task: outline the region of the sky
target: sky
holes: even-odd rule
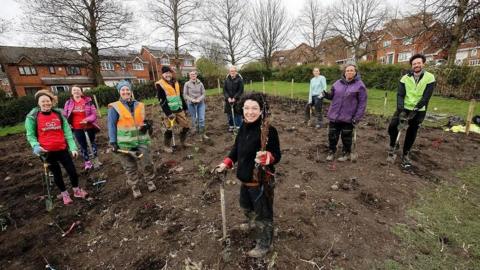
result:
[[[1,35],[0,36],[0,45],[17,46],[30,46],[34,47],[41,46],[48,46],[48,44],[42,44],[33,36],[27,33],[23,30],[22,19],[23,13],[20,5],[17,0],[0,0],[0,18],[8,21],[9,31]],[[133,47],[139,49],[143,45],[151,45],[164,46],[160,40],[163,40],[160,32],[155,30],[155,29],[145,16],[135,16],[135,28],[138,33],[137,42]],[[294,18],[299,15],[305,0],[281,0],[285,6],[290,18]],[[148,0],[122,0],[121,2],[123,3],[136,14],[145,14]],[[292,41],[287,44],[288,47],[293,47],[295,43],[301,43],[298,37],[293,36],[291,39]],[[326,5],[336,2],[335,0],[317,0],[323,4]],[[397,7],[400,0],[387,0],[390,4]],[[246,0],[250,1],[254,0]]]

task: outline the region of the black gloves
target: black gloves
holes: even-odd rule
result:
[[[140,127],[139,132],[143,134],[147,133],[148,131],[149,135],[151,135],[153,131],[153,121],[151,120],[144,120],[144,124]]]
[[[119,150],[119,146],[118,146],[117,142],[110,142],[110,146],[111,146],[113,152],[115,153]]]

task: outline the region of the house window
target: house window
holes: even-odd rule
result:
[[[19,66],[18,68],[20,75],[26,76],[37,75],[37,71],[36,71],[35,67],[31,66]]]
[[[389,40],[385,40],[387,41],[383,41],[383,46],[384,48],[392,46],[391,45],[391,41]]]
[[[284,62],[285,61],[285,57],[281,56],[282,57],[279,57],[278,61],[280,62]]]
[[[185,59],[184,62],[184,66],[193,66],[193,60],[191,59]]]
[[[138,79],[138,82],[141,84],[145,84],[146,83],[146,79],[140,79],[142,78]]]
[[[381,64],[385,64],[385,57],[380,57],[379,59]]]
[[[133,70],[144,70],[144,66],[143,63],[139,62],[134,62],[133,65]]]
[[[65,85],[60,85],[56,86],[51,86],[51,90],[56,94],[64,92],[69,92],[69,87]]]
[[[48,69],[50,74],[55,74],[56,73],[55,68],[54,66],[49,66]]]
[[[473,59],[475,60],[470,60],[469,63],[470,66],[480,66],[480,59]]]
[[[161,58],[160,63],[162,65],[170,65],[170,62],[168,58]]]
[[[402,42],[404,46],[405,45],[411,45],[413,42],[413,38],[411,37],[407,37],[405,38],[404,38]]]
[[[123,70],[127,69],[126,68],[126,63],[127,62],[123,61],[121,63],[120,61],[120,66],[122,69]]]
[[[67,69],[67,74],[70,75],[79,75],[81,74],[80,67],[76,66],[68,66]]]
[[[477,54],[477,49],[472,49],[471,52],[470,56],[471,54],[471,57],[475,57]]]
[[[106,61],[102,61],[101,64],[101,69],[104,70],[114,70],[114,66],[112,62]]]
[[[409,60],[412,55],[412,53],[410,52],[403,52],[398,54],[398,62],[404,62]]]

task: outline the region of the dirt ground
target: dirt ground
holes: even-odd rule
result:
[[[33,156],[23,134],[0,137],[0,207],[6,229],[0,233],[0,269],[45,269],[46,260],[56,269],[304,269],[364,269],[381,268],[385,259],[401,261],[398,251],[400,241],[391,231],[391,227],[399,223],[414,226],[413,221],[406,218],[405,211],[416,196],[416,190],[434,187],[441,181],[454,182],[456,170],[478,161],[479,136],[447,133],[439,129],[421,128],[412,155],[415,165],[413,173],[401,172],[398,162],[393,166],[385,163],[387,143],[386,121],[369,115],[360,125],[357,132],[359,161],[355,163],[326,163],[327,143],[327,128],[317,130],[302,124],[303,103],[282,98],[272,98],[272,122],[279,132],[283,157],[277,168],[277,185],[275,197],[275,229],[274,248],[265,259],[253,259],[246,257],[246,252],[254,246],[253,234],[239,231],[238,225],[243,218],[238,203],[239,184],[232,181],[226,185],[227,224],[230,241],[229,255],[223,252],[220,207],[219,183],[208,171],[223,159],[233,142],[232,135],[226,132],[225,119],[220,99],[209,98],[207,112],[208,133],[214,145],[202,144],[195,136],[190,137],[195,146],[169,154],[155,150],[154,159],[158,173],[156,181],[159,190],[150,194],[142,185],[144,197],[135,201],[125,183],[123,172],[113,153],[107,152],[106,128],[99,135],[100,158],[104,165],[100,170],[87,175],[81,171],[81,161],[77,160],[77,168],[81,175],[81,185],[85,185],[92,198],[88,200],[75,200],[72,206],[63,206],[59,199],[55,201],[55,209],[49,214],[41,197],[44,193],[41,177],[42,169],[41,162]],[[147,116],[154,119],[158,132],[153,145],[153,149],[159,149],[164,139],[157,128],[161,127],[159,108],[147,107]],[[81,223],[68,236],[62,237],[62,230],[67,230],[76,220]],[[92,186],[93,181],[107,180],[104,186]],[[235,181],[234,172],[230,172],[226,179]],[[105,116],[100,120],[105,125]]]

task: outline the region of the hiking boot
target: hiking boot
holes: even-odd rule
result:
[[[329,153],[326,158],[326,161],[333,161],[334,159],[334,155],[336,155],[332,152],[329,152]]]
[[[86,191],[78,187],[74,187],[73,189],[74,193],[74,197],[79,198],[85,199],[88,194]]]
[[[247,232],[256,228],[256,225],[254,221],[253,220],[251,221],[247,221],[243,223],[242,222],[239,226],[239,229],[242,231]]]
[[[256,244],[255,248],[249,251],[247,254],[250,257],[257,258],[261,258],[263,257],[269,252],[270,248],[268,247],[263,247],[258,244]]]
[[[73,203],[73,200],[71,199],[69,194],[68,191],[64,191],[60,194],[62,194],[62,197],[64,205],[68,205]]]
[[[147,184],[148,190],[151,192],[155,191],[157,188],[153,181],[148,181]]]
[[[409,156],[409,153],[407,153],[402,156],[402,161],[401,165],[404,169],[408,169],[411,168],[412,164],[411,160]]]
[[[137,199],[142,197],[142,194],[139,188],[136,185],[131,187],[134,199]]]
[[[348,153],[343,153],[343,155],[337,159],[339,162],[343,162],[347,161],[351,159],[350,155],[352,154]]]
[[[89,170],[93,168],[93,163],[89,160],[87,161],[85,161],[84,164],[84,170]]]
[[[388,153],[387,160],[385,160],[389,163],[392,163],[393,164],[396,158],[395,147],[390,147],[388,151]]]

